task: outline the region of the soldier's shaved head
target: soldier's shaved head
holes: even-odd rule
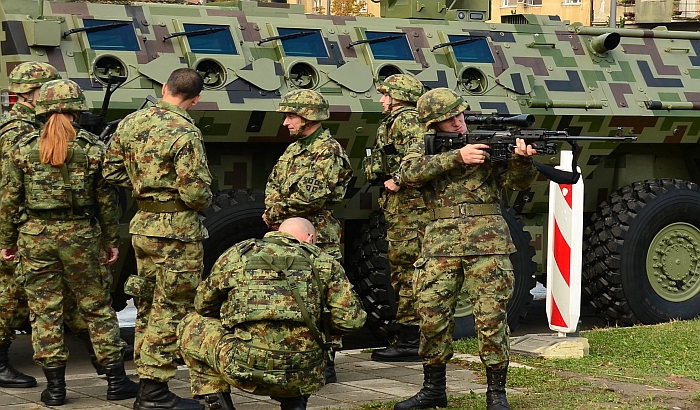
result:
[[[204,85],[204,81],[198,72],[189,68],[180,68],[173,71],[166,82],[168,91],[174,96],[179,97],[186,100],[194,98],[200,94]]]
[[[280,225],[278,231],[288,233],[295,237],[299,242],[315,243],[315,228],[309,220],[299,217],[294,217],[286,220]]]

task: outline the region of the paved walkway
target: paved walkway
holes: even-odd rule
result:
[[[349,350],[336,353],[336,366],[339,382],[325,386],[322,390],[310,398],[308,409],[349,409],[373,402],[399,400],[412,396],[420,389],[423,380],[421,363],[382,363],[370,361],[370,353],[364,353],[360,350]],[[7,410],[38,410],[55,408],[63,410],[78,409],[119,409],[132,408],[133,399],[113,402],[105,401],[107,380],[92,373],[72,373],[66,376],[67,387],[68,391],[66,405],[58,407],[46,407],[40,400],[40,393],[45,387],[45,379],[35,371],[31,374],[37,377],[40,386],[29,389],[16,389],[0,388],[0,408]],[[471,392],[484,393],[486,385],[474,383],[475,374],[471,371],[455,365],[448,365],[447,380],[448,395],[465,395]],[[279,404],[264,396],[255,396],[233,389],[232,398],[237,410],[258,410],[279,409]],[[169,383],[172,391],[183,397],[190,397],[188,374],[187,368],[182,368],[178,373],[176,378]],[[127,363],[127,373],[135,380],[132,361]],[[460,355],[462,359],[470,360],[479,359]]]

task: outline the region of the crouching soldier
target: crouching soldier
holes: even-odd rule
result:
[[[193,396],[204,399],[209,409],[234,410],[229,392],[231,385],[248,393],[266,395],[281,403],[281,410],[305,409],[309,395],[319,390],[324,384],[325,356],[328,352],[330,337],[349,333],[363,327],[366,315],[341,266],[333,257],[320,251],[315,245],[315,228],[308,220],[294,217],[282,222],[278,231],[268,232],[262,240],[248,239],[230,248],[216,262],[209,277],[199,285],[195,299],[196,312],[187,315],[177,328],[181,353],[189,369]]]

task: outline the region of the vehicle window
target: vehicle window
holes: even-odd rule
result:
[[[382,32],[366,31],[365,35],[368,40],[390,37],[395,37],[385,41],[369,42],[370,48],[375,59],[382,60],[415,60],[408,42],[408,41],[404,33],[390,32]]]
[[[197,24],[183,24],[185,32],[192,32],[202,30],[224,28],[223,30],[210,32],[210,33],[187,36],[187,38],[191,51],[195,53],[218,54],[230,54],[234,55],[238,54],[234,43],[232,35],[228,26]]]
[[[320,30],[292,28],[278,28],[277,30],[279,35],[282,36],[289,35],[301,32],[315,32],[312,34],[298,37],[282,38],[281,40],[284,51],[286,55],[291,56],[327,58],[328,54]]]
[[[95,31],[87,31],[86,33],[91,48],[95,50],[141,51],[132,22],[121,21],[84,19],[82,24],[86,27],[90,27],[99,26],[117,23],[129,23],[119,26],[106,28]]]
[[[485,38],[481,37],[476,37],[456,35],[448,35],[449,41],[452,42],[470,39],[476,40],[464,44],[452,45],[457,61],[462,62],[487,63],[494,63],[494,59],[491,53],[491,51]]]

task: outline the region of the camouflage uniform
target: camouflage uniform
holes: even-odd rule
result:
[[[6,250],[17,244],[19,261],[15,274],[16,283],[25,288],[32,313],[34,360],[45,369],[64,365],[69,355],[63,341],[64,285],[75,295],[77,307],[84,317],[91,335],[98,361],[104,365],[121,361],[123,342],[120,338],[116,315],[111,306],[110,286],[111,274],[104,264],[104,247],[114,248],[118,246],[118,213],[116,191],[102,179],[101,166],[104,155],[104,147],[95,136],[76,127],[76,138],[68,143],[69,155],[64,168],[38,162],[39,131],[33,132],[14,146],[4,166],[0,221],[0,246]],[[82,92],[76,84],[67,80],[54,80],[43,86],[37,102],[37,114],[68,111],[77,112],[87,109]],[[72,188],[65,190],[65,184],[70,184]]]
[[[343,200],[352,174],[352,169],[345,150],[331,135],[329,131],[320,127],[316,132],[289,145],[274,167],[268,178],[265,193],[265,217],[269,225],[279,224],[290,217],[302,217],[311,221],[317,232],[317,246],[338,259],[341,258],[340,247],[341,224],[332,214],[333,208]],[[328,118],[328,105],[321,95],[312,90],[301,90],[291,92],[285,96],[278,111],[296,114],[308,121],[321,121]]]
[[[363,327],[366,315],[339,262],[315,246],[307,243],[300,243],[289,233],[272,231],[266,234],[263,240],[246,240],[227,250],[216,262],[209,277],[199,286],[195,300],[196,313],[189,314],[178,327],[179,346],[190,371],[192,394],[197,396],[230,391],[230,385],[249,393],[279,397],[297,397],[318,391],[324,384],[323,370],[324,366],[323,351],[317,338],[325,339],[328,334],[339,336]],[[309,322],[305,321],[303,312],[290,289],[293,282],[297,285],[298,295],[308,313]],[[316,336],[307,324],[311,322],[317,331]],[[273,264],[274,270],[265,262],[265,258]]]
[[[481,165],[465,165],[458,161],[459,151],[455,150],[428,156],[424,154],[424,142],[420,142],[410,148],[402,164],[402,177],[407,185],[422,186],[427,208],[433,212],[433,220],[428,224],[423,242],[422,257],[416,264],[416,291],[419,296],[419,314],[421,318],[421,344],[420,353],[425,363],[434,364],[447,363],[452,356],[452,335],[454,328],[454,314],[457,298],[463,285],[473,306],[481,359],[487,366],[499,366],[509,361],[509,331],[506,319],[506,305],[513,293],[513,274],[509,255],[515,251],[507,224],[498,210],[502,189],[524,190],[531,185],[537,174],[531,158],[516,155],[507,163],[492,163],[489,158]],[[451,108],[443,89],[436,89],[424,95],[418,105],[422,121],[429,130],[432,124],[454,116],[469,108],[459,97],[459,104]],[[454,216],[447,210],[458,209]],[[479,208],[484,203],[492,206]],[[469,216],[473,209],[475,216]],[[465,207],[466,213],[459,212]]]
[[[396,322],[403,325],[418,325],[418,319],[413,292],[414,263],[420,256],[421,242],[429,219],[420,190],[401,183],[400,178],[395,178],[401,188],[396,193],[383,189],[380,193],[379,204],[384,213],[387,224],[387,237],[389,244],[388,258],[391,266],[391,279],[397,301]],[[365,165],[365,173],[368,181],[383,180],[399,175],[399,166],[408,146],[422,139],[423,135],[418,117],[418,113],[413,105],[402,105],[389,113],[380,123],[374,148]],[[410,104],[414,104],[423,92],[423,85],[411,76],[402,73],[388,77],[377,89],[381,94],[388,94],[390,98]]]
[[[125,291],[137,297],[137,316],[135,334],[135,360],[139,377],[166,383],[175,376],[180,359],[176,344],[175,326],[185,315],[193,310],[193,297],[203,271],[203,251],[202,240],[208,237],[206,229],[199,220],[197,211],[208,207],[213,199],[210,187],[212,177],[209,171],[201,134],[186,111],[173,104],[161,100],[153,107],[132,113],[123,119],[116,130],[104,163],[104,176],[110,182],[133,191],[139,210],[131,221],[129,230],[137,260],[138,276],[131,276],[125,286]]]

